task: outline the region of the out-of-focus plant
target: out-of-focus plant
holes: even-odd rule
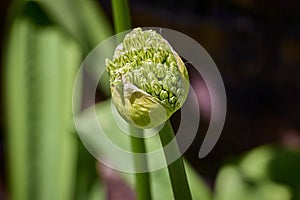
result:
[[[98,121],[101,122],[101,128],[111,142],[116,144],[122,149],[130,151],[132,144],[132,136],[122,131],[119,127],[115,120],[114,114],[112,112],[111,106],[112,101],[110,99],[99,103],[96,106],[96,112]],[[151,185],[151,194],[152,198],[157,200],[164,199],[174,199],[173,191],[172,186],[167,168],[163,168],[149,173]],[[185,167],[189,184],[193,199],[206,200],[211,200],[211,194],[210,190],[206,184],[197,173],[189,163],[185,161]],[[99,130],[98,127],[93,127],[94,114],[93,110],[87,109],[82,113],[80,117],[83,120],[79,120],[81,124],[77,124],[81,131],[82,129],[84,135],[94,142],[97,141],[98,136],[97,130]],[[153,136],[144,140],[147,152],[155,151],[162,148],[162,143],[160,142],[160,138],[159,133]],[[136,187],[136,175],[131,173],[120,173],[123,178],[133,187]],[[106,147],[101,146],[101,141],[98,140],[98,143],[95,143],[95,152],[109,152],[111,149],[102,149]],[[163,153],[162,151],[160,157],[164,157]],[[177,191],[180,192],[181,188]],[[111,159],[114,161],[114,158]]]
[[[3,54],[4,64],[5,107],[7,131],[6,138],[8,150],[8,168],[9,190],[10,199],[16,200],[79,199],[105,199],[104,191],[96,172],[95,161],[78,141],[73,125],[71,109],[72,102],[71,97],[73,82],[76,71],[85,55],[100,42],[114,33],[105,15],[93,0],[60,0],[28,1],[16,0],[12,4],[7,31],[6,50]],[[144,191],[152,194],[155,199],[165,199],[172,198],[171,184],[167,170],[163,169],[147,175],[153,187],[145,187],[141,186]],[[113,16],[115,31],[117,33],[131,28],[129,11],[127,1],[119,0],[112,0]],[[204,183],[197,176],[191,167],[187,164],[187,174],[191,185],[192,195],[195,199],[210,200],[210,194]],[[115,126],[108,111],[107,102],[98,104],[100,114],[108,115],[105,119],[111,128]],[[100,83],[99,87],[103,93],[109,96],[110,92],[108,81],[104,79],[105,83]],[[178,166],[171,165],[170,175],[177,173]],[[131,183],[133,175],[123,174],[126,180]],[[180,181],[179,177],[173,176],[172,183]],[[119,141],[127,144],[125,138],[118,136]],[[175,192],[180,193],[183,189],[177,185]],[[173,133],[169,125],[168,132],[171,138]],[[180,159],[178,165],[183,166]],[[154,147],[162,145],[155,143]],[[118,133],[111,130],[111,134]],[[166,143],[169,138],[165,138]]]
[[[78,140],[73,127],[71,110],[73,82],[78,68],[84,55],[96,45],[112,33],[108,21],[102,13],[98,11],[95,3],[89,0],[61,1],[13,1],[8,21],[6,50],[3,54],[4,61],[5,111],[7,118],[7,131],[6,138],[8,150],[8,166],[9,192],[10,198],[14,200],[39,199],[43,200],[50,199],[89,199],[101,197],[100,183],[97,179],[94,160],[81,145],[78,152]]]
[[[74,180],[77,147],[76,139],[72,133],[71,121],[71,107],[69,103],[72,92],[72,85],[76,70],[81,61],[81,53],[77,44],[61,32],[57,27],[53,26],[37,5],[29,3],[24,6],[22,14],[15,19],[9,33],[5,66],[7,118],[8,131],[7,138],[8,142],[10,185],[12,199],[69,199],[74,190],[71,186]],[[38,15],[38,19],[31,15]]]
[[[298,151],[290,150],[280,147],[272,146],[262,146],[255,149],[246,154],[237,165],[230,164],[224,166],[220,171],[216,183],[216,191],[214,200],[237,200],[241,199],[250,200],[256,199],[257,200],[297,200],[300,198],[299,194],[300,182],[300,174],[299,170],[300,166],[300,154]]]

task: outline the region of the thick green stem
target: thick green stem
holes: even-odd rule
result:
[[[182,157],[179,157],[179,158],[170,164],[168,165],[168,169],[174,196],[175,200],[190,200],[192,199],[190,190],[186,174]],[[162,145],[165,146],[169,144],[169,143],[174,137],[172,126],[169,120],[168,120],[163,128],[159,133]],[[171,147],[173,153],[178,154],[180,153],[179,150],[177,143],[173,143]],[[168,157],[166,152],[165,151],[165,155],[167,163],[169,163],[170,159]]]
[[[137,198],[139,200],[151,200],[151,191],[150,180],[150,176],[148,172],[144,172],[146,173],[136,173],[135,176],[135,183]],[[145,153],[146,151],[145,143],[144,138],[140,138],[131,136],[132,151],[135,153]],[[134,163],[136,168],[140,168],[147,169],[147,160],[144,156],[142,157],[135,157]],[[131,131],[132,133],[136,133],[140,132],[140,134],[144,134],[142,132],[143,130],[135,128],[136,127],[131,127]]]
[[[111,0],[112,5],[113,17],[114,25],[115,29],[115,33],[119,33],[127,30],[131,28],[131,21],[129,8],[128,1],[126,0]]]

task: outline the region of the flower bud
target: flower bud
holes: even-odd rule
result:
[[[152,30],[148,30],[144,31],[140,28],[136,28],[125,36],[124,40],[116,49],[112,60],[107,59],[106,64],[110,79],[110,85],[113,102],[119,113],[126,121],[140,128],[153,128],[163,123],[176,111],[181,107],[187,97],[189,86],[189,80],[187,70],[183,62],[167,41],[159,34]]]

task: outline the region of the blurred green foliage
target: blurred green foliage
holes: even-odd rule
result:
[[[215,198],[217,200],[236,200],[241,199],[250,200],[254,199],[259,200],[296,200],[300,199],[299,193],[300,189],[300,152],[298,151],[291,150],[281,147],[268,145],[270,146],[262,146],[255,149],[248,153],[235,165],[231,164],[224,166],[220,171],[217,179]]]
[[[116,123],[111,108],[111,100],[109,100],[96,104],[96,112],[98,119],[97,119],[101,124],[101,129],[106,136],[111,141],[119,147],[127,151],[131,150],[130,136],[122,131]],[[82,136],[86,138],[84,142],[89,143],[95,145],[92,151],[98,155],[105,155],[110,153],[110,149],[105,147],[101,145],[101,141],[97,140],[98,134],[97,130],[99,131],[98,127],[93,127],[93,120],[94,113],[92,109],[88,109],[81,114],[79,122],[81,122],[77,126],[79,129]],[[168,170],[165,168],[150,173],[152,186],[152,195],[154,199],[173,199],[171,183],[168,177]],[[194,169],[185,161],[185,165],[193,199],[206,200],[211,199],[211,194],[209,189],[204,182],[198,175]],[[161,149],[161,143],[158,135],[155,136],[145,139],[146,147],[148,152],[152,152]],[[122,173],[122,175],[133,187],[134,183],[134,174]],[[121,159],[116,156],[110,160],[114,163],[120,162]],[[163,151],[160,157],[164,158]],[[128,162],[128,160],[123,160],[123,162]],[[97,145],[96,141],[99,141]],[[152,162],[149,160],[150,164]],[[122,165],[122,163],[118,164]]]
[[[14,1],[11,7],[7,35],[6,53],[4,52],[4,65],[5,99],[7,123],[7,133],[6,138],[8,149],[8,161],[9,195],[11,199],[22,200],[33,199],[97,199],[104,196],[97,174],[95,161],[78,141],[77,135],[75,134],[72,119],[72,95],[73,83],[77,70],[81,63],[84,55],[96,45],[113,33],[108,21],[94,1],[85,0],[76,0],[74,1]]]
[[[3,53],[4,63],[5,109],[7,134],[6,135],[8,162],[9,195],[11,200],[84,199],[106,199],[104,184],[99,179],[94,158],[89,154],[79,140],[74,130],[71,107],[72,103],[71,97],[74,78],[78,68],[86,54],[102,41],[113,34],[113,29],[101,7],[95,2],[91,0],[61,0],[27,1],[17,0],[12,3],[9,15],[5,48]],[[300,200],[300,152],[272,146],[264,146],[256,149],[247,154],[237,163],[225,165],[220,171],[217,177],[214,195],[190,165],[186,162],[187,173],[193,197],[200,200]],[[113,120],[110,109],[110,100],[97,104],[97,114],[105,123],[105,127],[111,131],[110,139],[125,149],[130,149],[128,136],[119,132]],[[172,192],[167,170],[163,169],[151,173],[153,199],[172,199]],[[126,1],[112,0],[114,27],[116,33],[125,30],[131,26],[128,6]],[[147,148],[152,150],[158,148],[160,144],[158,138],[147,141]],[[102,92],[109,97],[109,84],[104,80],[99,86]],[[125,180],[133,187],[133,175],[121,173]],[[89,117],[86,115],[85,129],[88,135],[91,130],[89,126]],[[104,153],[110,149],[103,149]]]
[[[7,50],[4,54],[5,99],[7,122],[8,164],[9,192],[10,198],[16,200],[79,199],[105,199],[104,187],[97,173],[95,161],[80,143],[74,131],[71,108],[72,102],[72,88],[76,72],[85,55],[94,47],[112,34],[112,29],[104,13],[92,0],[69,0],[59,1],[14,1],[11,8],[7,38]],[[153,191],[155,199],[172,198],[172,192],[166,169],[152,173],[152,181],[154,186]],[[127,2],[114,0],[112,3],[116,33],[130,28],[130,18]],[[189,165],[188,173],[192,185],[197,186],[193,193],[201,199],[209,199],[209,190]],[[99,113],[106,116],[106,124],[111,127],[114,123],[109,114],[110,106],[105,102],[99,104]],[[108,84],[104,82],[100,87],[104,93],[109,95]],[[125,179],[132,183],[133,174],[126,174]],[[128,146],[126,139],[118,138],[118,140]],[[198,190],[200,185],[203,190]],[[115,130],[110,129],[112,134]]]

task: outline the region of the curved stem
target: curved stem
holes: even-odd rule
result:
[[[151,200],[151,191],[150,180],[150,176],[148,172],[144,172],[146,173],[136,173],[135,176],[135,183],[137,198],[139,200]],[[131,136],[131,140],[132,150],[135,153],[145,153],[146,151],[145,143],[144,138],[140,138]],[[147,159],[144,157],[135,157],[134,163],[136,168],[140,168],[142,167],[146,169],[147,169]],[[143,130],[135,128],[136,127],[130,127],[132,134],[133,132],[137,133],[139,130],[141,135],[142,133]]]
[[[179,158],[170,164],[168,165],[168,169],[174,196],[175,200],[181,200],[183,199],[188,200],[192,200],[191,194],[186,174],[182,157],[179,157]],[[172,126],[169,120],[167,120],[163,128],[159,133],[162,145],[162,146],[166,146],[174,137],[174,134]],[[180,154],[180,152],[177,143],[173,143],[175,144],[171,146],[173,153]],[[165,155],[167,163],[169,163],[169,159],[166,152],[165,151]]]

